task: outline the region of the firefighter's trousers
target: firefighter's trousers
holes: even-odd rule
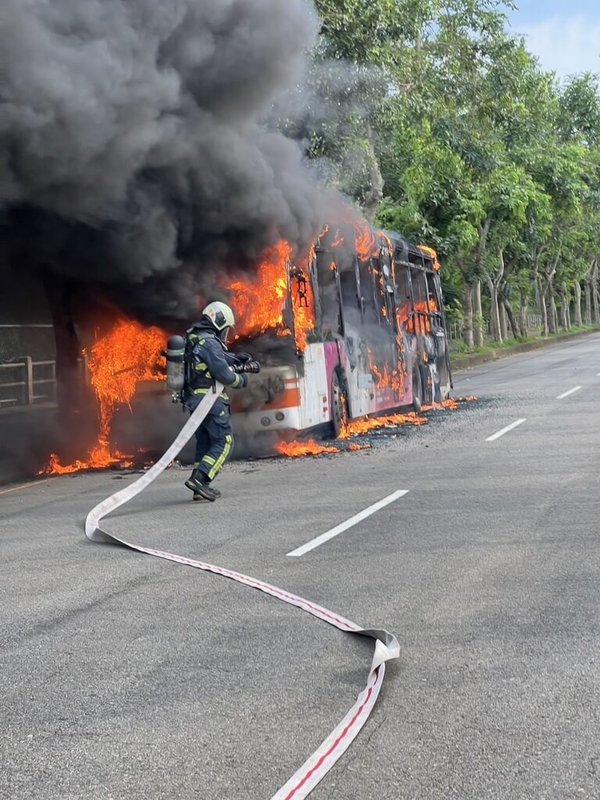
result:
[[[210,482],[215,478],[231,455],[233,448],[233,437],[229,401],[223,398],[219,397],[195,433],[196,441],[196,450],[194,467],[202,472]],[[204,395],[190,397],[186,402],[186,406],[191,414],[202,399]]]

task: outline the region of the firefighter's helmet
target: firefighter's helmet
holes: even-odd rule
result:
[[[235,323],[235,319],[232,309],[224,303],[219,301],[213,301],[206,306],[202,311],[202,315],[208,320],[218,333],[223,333],[226,329],[234,327]]]

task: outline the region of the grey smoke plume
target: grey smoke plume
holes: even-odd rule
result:
[[[114,287],[116,297],[146,316],[190,317],[196,307],[196,293],[212,270],[231,263],[248,268],[265,246],[282,237],[300,247],[316,235],[324,216],[324,195],[304,165],[298,144],[259,123],[276,96],[300,78],[305,52],[313,46],[319,25],[309,0],[2,0],[0,11],[0,223],[2,235],[16,244],[36,268]]]
[[[267,123],[281,131],[288,137],[300,142],[311,157],[311,164],[324,184],[338,187],[347,196],[359,198],[363,190],[370,188],[368,157],[363,143],[368,123],[378,111],[382,118],[381,110],[390,91],[385,71],[372,65],[356,65],[348,62],[314,59],[309,64],[302,81],[289,88],[277,98],[267,118]]]

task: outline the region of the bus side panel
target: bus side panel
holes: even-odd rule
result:
[[[378,390],[376,397],[376,411],[381,412],[391,410],[410,405],[412,402],[412,385],[408,390],[404,386],[402,391],[397,391],[389,387],[385,387]]]
[[[304,375],[300,377],[299,385],[300,391],[300,425],[302,429],[309,428],[331,421],[330,370],[329,363],[330,355],[326,353],[326,349],[331,343],[308,343],[303,355]]]
[[[278,367],[267,367],[258,375],[250,375],[247,389],[242,392],[233,392],[231,398],[232,419],[235,432],[244,437],[251,437],[258,432],[296,430],[301,429],[300,412],[301,396],[300,381],[296,368],[291,366],[282,366]]]
[[[407,347],[404,354],[404,364],[406,372],[404,376],[404,390],[402,394],[401,405],[404,406],[410,406],[413,402],[412,368],[412,362]]]
[[[407,336],[401,334],[404,343],[403,358],[404,379],[403,380],[403,390],[401,393],[400,406],[410,406],[413,402],[413,393],[412,370],[414,361],[416,357],[416,351],[411,350],[411,342]]]
[[[403,353],[396,349],[395,354],[398,360],[392,365],[396,368],[389,374],[390,366],[387,367],[387,373],[376,385],[376,411],[383,412],[412,404],[413,394],[411,369],[413,357],[409,350],[409,345],[405,337]]]
[[[340,364],[340,355],[337,343],[336,341],[327,341],[323,343],[326,371],[326,377],[328,418],[332,419],[332,387],[333,375]]]
[[[326,346],[331,354],[328,363],[328,372],[330,376],[338,362],[346,382],[348,401],[348,411],[350,418],[358,418],[373,413],[376,409],[376,395],[375,384],[365,352],[359,351],[356,355],[356,362],[353,370],[346,344],[342,339],[337,342],[327,342]]]

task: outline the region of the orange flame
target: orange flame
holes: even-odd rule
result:
[[[424,412],[443,409],[450,410],[457,410],[462,403],[473,402],[478,400],[478,396],[464,396],[466,397],[454,398],[448,398],[440,402],[435,402],[430,405],[422,405],[422,411]]]
[[[449,398],[440,402],[434,402],[429,405],[423,405],[421,410],[425,412],[433,410],[439,410],[443,409],[452,410],[457,410],[459,407],[459,401]]]
[[[423,245],[419,245],[417,248],[432,258],[433,263],[433,267],[435,271],[440,271],[441,265],[438,258],[437,252],[433,248]]]
[[[340,448],[333,446],[319,444],[316,440],[312,439],[305,442],[278,442],[275,446],[276,451],[280,454],[289,457],[301,457],[311,455],[336,454],[341,452]]]
[[[355,436],[359,436],[384,427],[396,427],[400,425],[410,425],[419,426],[427,423],[428,419],[413,412],[405,414],[398,413],[396,414],[371,418],[367,417],[349,421],[344,409],[342,428],[338,438],[345,441]],[[338,448],[321,445],[311,439],[309,442],[281,443],[275,447],[280,454],[295,457],[341,452]],[[456,410],[460,404],[477,400],[477,396],[468,396],[455,399],[448,398],[440,403],[423,406],[422,412],[428,412],[443,409]],[[343,450],[352,451],[370,449],[372,444],[358,444],[353,442],[343,446]]]
[[[361,220],[354,219],[351,223],[355,233],[355,245],[357,254],[360,260],[364,262],[377,255],[380,249],[378,239],[376,234],[367,223]]]
[[[282,240],[265,251],[258,266],[257,273],[244,279],[240,278],[225,285],[226,289],[233,294],[232,304],[236,319],[236,335],[246,337],[259,335],[271,329],[277,329],[284,326],[283,313],[288,290],[287,269],[292,250],[291,245]]]
[[[338,227],[332,242],[329,246],[333,249],[340,247],[345,242],[345,236],[342,230],[343,226],[349,226],[354,232],[354,245],[359,259],[363,262],[367,262],[373,257],[379,255],[381,243],[380,238],[383,232],[372,229],[369,223],[357,216],[351,208],[348,208],[339,215],[337,222]],[[320,239],[329,232],[330,228],[326,225],[320,235]],[[385,237],[390,245],[391,245],[389,238]],[[392,248],[389,252],[394,252]]]
[[[98,403],[99,432],[96,444],[90,451],[86,461],[77,460],[68,465],[62,465],[58,456],[52,453],[48,464],[39,474],[65,474],[87,469],[105,468],[117,464],[127,467],[132,465],[131,456],[125,456],[116,449],[111,449],[110,438],[112,419],[118,407],[125,404],[129,405],[140,381],[163,380],[160,365],[160,354],[166,339],[165,332],[155,327],[146,328],[136,322],[122,319],[115,324],[110,333],[98,340],[92,347],[88,366],[91,377],[91,381]]]
[[[377,363],[370,348],[366,347],[371,371],[375,377],[378,388],[390,388],[399,393],[404,392],[404,378],[406,374],[406,369],[403,362],[399,361],[395,367],[391,369],[387,363],[381,368]]]
[[[232,305],[236,318],[236,338],[257,336],[271,330],[276,331],[278,336],[285,336],[291,333],[284,320],[284,311],[288,295],[288,281],[292,280],[291,293],[296,347],[300,352],[305,349],[308,335],[315,325],[314,298],[312,285],[307,270],[299,266],[290,267],[292,248],[288,242],[283,240],[265,250],[255,275],[237,279],[225,284],[224,288],[232,294]]]
[[[405,414],[396,414],[372,418],[366,418],[346,421],[340,434],[340,439],[347,439],[353,436],[360,435],[388,426],[409,425],[419,426],[426,423],[427,419],[418,415],[413,412]]]
[[[335,249],[343,245],[344,241],[344,237],[341,232],[341,231],[338,230],[335,237],[333,242],[331,244],[331,249]]]
[[[409,333],[420,333],[429,332],[432,326],[431,321],[431,315],[439,312],[439,307],[434,297],[430,297],[429,302],[423,301],[414,303],[414,313],[411,317],[411,304],[404,304],[397,312],[398,326],[404,326]]]
[[[296,349],[300,353],[306,349],[309,335],[315,328],[316,321],[314,291],[310,277],[305,269],[297,267],[291,272],[292,284],[292,307],[294,319],[294,332]],[[294,287],[294,281],[298,284]]]

